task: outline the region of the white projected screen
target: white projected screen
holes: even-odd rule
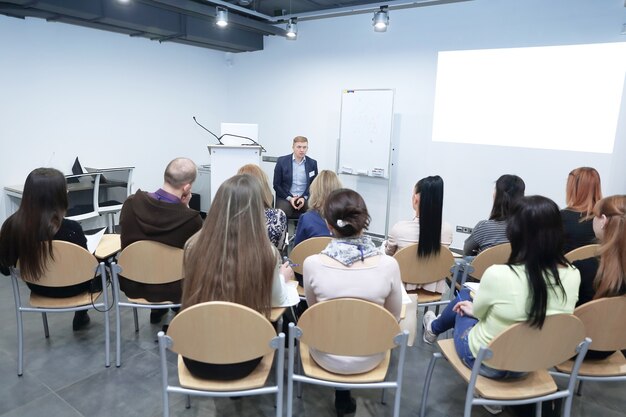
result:
[[[607,153],[612,153],[615,139],[626,71],[626,43],[577,45],[439,52],[433,127],[433,141]]]

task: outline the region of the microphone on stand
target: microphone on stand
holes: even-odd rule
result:
[[[244,136],[233,134],[226,133],[220,136],[219,137],[201,124],[197,121],[195,116],[193,116],[194,122],[206,131],[216,138],[216,139],[221,146],[225,144],[220,140],[224,137],[227,136],[239,138],[248,140],[252,142],[252,144],[244,144],[241,146],[249,146],[256,145],[260,147],[262,152],[267,152],[265,148],[259,143],[251,138]]]
[[[201,124],[197,121],[195,116],[193,116],[193,118],[194,122],[206,131],[216,138],[216,139],[220,145],[224,145],[222,141],[221,142],[221,137],[219,137]],[[222,136],[223,138],[223,135]]]

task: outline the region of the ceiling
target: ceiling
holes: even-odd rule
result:
[[[241,52],[262,50],[264,36],[286,36],[285,24],[289,19],[304,20],[316,19],[361,13],[369,13],[384,6],[390,9],[431,6],[470,0],[393,0],[385,2],[366,0],[169,0],[0,0],[0,14],[18,18],[34,17],[44,19],[50,22],[60,22],[125,34],[134,37],[141,37],[160,42],[172,42],[230,52]],[[229,10],[229,24],[227,28],[220,28],[215,25],[216,5]]]

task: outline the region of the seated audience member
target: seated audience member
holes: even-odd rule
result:
[[[481,346],[486,346],[499,334],[511,325],[520,322],[526,322],[532,327],[541,328],[546,317],[555,314],[572,314],[577,300],[580,277],[579,271],[568,263],[562,252],[563,235],[558,206],[550,199],[540,196],[522,197],[512,209],[510,221],[507,226],[507,235],[513,249],[506,265],[492,265],[485,271],[474,299],[467,289],[462,290],[453,301],[449,303],[443,313],[438,317],[431,311],[426,312],[423,319],[425,343],[434,343],[438,335],[454,327],[453,337],[457,353],[465,365],[471,369]],[[519,373],[487,367],[483,365],[480,372],[485,377],[499,379],[521,376]]]
[[[582,167],[573,170],[569,173],[566,187],[566,201],[567,207],[561,211],[561,214],[565,237],[564,253],[566,253],[572,250],[595,242],[595,238],[592,223],[594,205],[602,198],[600,176],[594,168]]]
[[[52,168],[37,168],[27,176],[19,209],[4,222],[0,231],[0,269],[3,274],[9,275],[11,267],[16,267],[18,260],[20,264],[19,272],[21,277],[28,280],[27,285],[33,293],[48,297],[64,298],[74,296],[89,291],[95,292],[101,289],[100,277],[76,285],[61,287],[47,287],[34,283],[45,273],[47,263],[52,255],[52,240],[58,240],[70,242],[87,249],[87,240],[79,223],[64,218],[68,205],[66,178],[60,171]],[[73,330],[78,330],[86,325],[90,320],[87,311],[76,311],[73,320]]]
[[[272,244],[280,250],[283,248],[287,231],[287,218],[283,210],[276,208],[272,208],[273,204],[273,197],[268,178],[264,171],[258,165],[252,164],[248,164],[241,167],[236,174],[246,174],[254,176],[260,181],[262,188],[262,197],[267,230],[269,238]]]
[[[414,220],[407,221],[401,221],[395,224],[389,233],[389,237],[385,245],[385,251],[387,255],[393,255],[398,250],[415,243],[419,243],[417,257],[424,258],[439,253],[441,244],[449,247],[452,242],[453,236],[452,226],[442,220],[444,182],[440,176],[429,176],[418,181],[414,188],[412,196],[412,205],[415,212]],[[434,292],[443,293],[447,287],[445,280],[421,286],[424,290]],[[412,289],[407,286],[409,290],[414,289],[415,285],[411,285]]]
[[[626,195],[617,195],[604,198],[597,203],[593,210],[593,229],[600,242],[600,258],[590,258],[574,262],[574,266],[579,269],[581,276],[581,282],[579,294],[578,305],[600,298],[621,296],[626,294]],[[598,359],[610,356],[613,352],[605,352],[589,350],[585,358]]]
[[[300,217],[297,227],[294,240],[294,246],[307,239],[314,237],[331,236],[330,232],[323,217],[323,208],[326,199],[331,192],[342,187],[340,180],[334,172],[329,170],[322,170],[313,181],[310,188],[309,210]]]
[[[122,249],[137,241],[146,240],[159,242],[174,247],[183,248],[186,241],[202,227],[202,220],[199,212],[189,208],[188,204],[191,198],[191,189],[197,175],[197,168],[194,162],[186,158],[176,158],[169,163],[165,169],[163,187],[152,193],[139,190],[133,195],[129,196],[123,205],[120,216],[121,244]],[[176,303],[180,302],[182,290],[180,281],[164,284],[143,284],[132,281],[120,276],[120,288],[128,297],[137,298],[144,298],[151,302],[159,302],[170,301]],[[151,323],[158,323],[167,312],[167,309],[153,309],[150,318]]]
[[[269,318],[272,306],[284,306],[289,301],[287,279],[293,279],[293,272],[287,263],[281,264],[279,253],[269,240],[266,232],[261,183],[254,177],[249,175],[236,175],[223,183],[216,193],[203,226],[186,244],[184,262],[185,278],[183,286],[182,309],[201,303],[211,301],[224,301],[242,304],[259,312]],[[243,378],[255,369],[261,358],[234,364],[211,364],[183,358],[187,367],[192,374],[201,378],[227,380]]]
[[[312,158],[306,156],[308,149],[308,139],[303,136],[296,136],[293,140],[292,149],[293,153],[279,157],[276,163],[274,171],[273,186],[276,193],[276,206],[284,211],[289,219],[297,219],[308,209],[309,188],[312,182],[318,174],[317,162]]]
[[[521,178],[515,175],[510,175],[506,174],[501,176],[496,182],[494,194],[494,200],[491,213],[488,220],[483,220],[478,222],[464,244],[464,255],[469,256],[473,256],[490,247],[509,242],[506,231],[510,210],[517,200],[524,196],[525,184]]]
[[[303,269],[305,295],[309,306],[325,300],[349,297],[363,299],[385,307],[392,314],[399,320],[402,304],[402,286],[399,267],[395,259],[381,253],[369,237],[362,235],[371,221],[364,200],[357,192],[347,189],[339,189],[329,194],[324,206],[324,216],[334,237],[326,248],[319,254],[308,257],[304,262]],[[340,374],[356,374],[369,371],[377,366],[383,359],[384,353],[371,356],[352,357],[333,355],[310,349],[310,353],[315,362],[328,371]],[[336,390],[335,405],[338,414],[351,413],[356,410],[356,403],[348,390]]]

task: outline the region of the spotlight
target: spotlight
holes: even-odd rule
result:
[[[286,29],[286,35],[288,40],[296,40],[297,36],[297,23],[295,19],[290,19],[287,24]]]
[[[220,7],[216,8],[216,25],[223,28],[227,26],[228,24],[228,11],[227,9],[219,8]]]
[[[387,9],[383,5],[379,11],[375,12],[372,21],[374,28],[375,32],[386,32],[389,24],[389,17]]]

